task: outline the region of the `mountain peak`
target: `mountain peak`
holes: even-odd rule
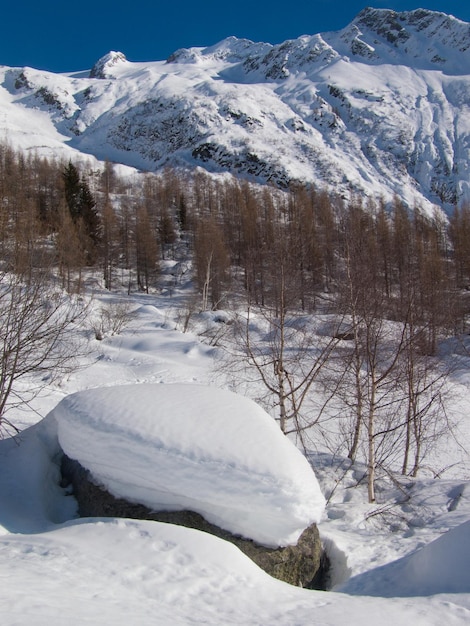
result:
[[[368,7],[359,13],[357,17],[353,20],[353,24],[364,26],[379,35],[383,37],[389,42],[395,44],[399,42],[405,42],[410,36],[399,19],[402,14],[395,12],[397,11],[386,9],[379,9]]]
[[[261,54],[272,48],[272,44],[262,43],[256,43],[251,40],[230,36],[211,46],[203,48],[182,48],[171,54],[166,63],[197,63],[205,60],[210,61],[220,61],[228,63],[238,63],[244,61],[247,57]]]
[[[112,72],[110,70],[117,65],[127,61],[126,56],[122,52],[110,51],[96,62],[93,66],[88,77],[102,79],[113,78]]]
[[[343,32],[342,41],[347,41],[344,36],[354,25],[361,33],[345,53],[354,56],[364,56],[373,62],[410,65],[418,69],[437,69],[449,74],[461,75],[470,73],[470,24],[445,13],[424,9],[400,12],[388,9],[367,8],[362,10]],[[364,54],[364,42],[369,49],[376,51],[374,55]],[[359,40],[362,46],[356,45]]]
[[[423,9],[401,13],[390,10],[366,8],[344,30],[301,36],[276,45],[229,37],[209,47],[193,47],[176,51],[166,62],[129,63],[121,52],[110,52],[96,62],[87,78],[82,75],[55,75],[37,70],[0,68],[0,96],[14,103],[5,108],[5,124],[21,146],[26,142],[24,128],[31,128],[31,146],[57,150],[57,131],[67,139],[65,148],[152,171],[168,165],[201,166],[212,172],[226,171],[260,181],[267,181],[284,186],[295,180],[306,181],[347,197],[352,192],[391,203],[397,193],[407,206],[419,206],[431,212],[436,204],[449,208],[470,201],[468,104],[470,96],[470,24],[444,14]],[[37,133],[37,110],[51,119],[40,137]],[[24,121],[20,133],[18,115]]]

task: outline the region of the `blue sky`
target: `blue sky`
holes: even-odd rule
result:
[[[276,43],[305,34],[312,34],[344,28],[363,7],[368,6],[404,11],[421,7],[446,12],[470,23],[470,0],[310,0],[304,1],[290,0],[211,0],[200,2],[193,0],[137,0],[119,1],[81,0],[77,2],[41,3],[36,0],[12,1],[2,11],[2,33],[0,39],[0,65],[32,67],[62,72],[89,69],[96,60],[111,50],[118,50],[124,53],[130,61],[163,60],[180,47],[211,45],[230,35],[261,41]]]

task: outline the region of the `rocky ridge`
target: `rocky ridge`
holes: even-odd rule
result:
[[[450,211],[454,205],[470,201],[470,25],[446,14],[421,9],[400,13],[391,10],[365,8],[343,31],[301,36],[275,46],[231,37],[211,47],[178,50],[164,62],[132,63],[120,52],[111,52],[98,61],[89,73],[58,75],[29,68],[1,68],[0,103],[5,101],[5,124],[10,142],[47,152],[60,142],[63,147],[146,170],[156,170],[167,165],[203,167],[212,172],[228,172],[255,180],[285,186],[296,180],[306,181],[348,197],[353,193],[391,202],[396,194],[407,204],[432,212],[437,204]],[[39,110],[47,124],[31,133],[22,132]],[[13,114],[25,118],[21,131],[11,122]]]

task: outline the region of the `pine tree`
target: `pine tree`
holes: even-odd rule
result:
[[[96,203],[86,181],[81,177],[77,168],[70,161],[62,175],[64,183],[64,190],[66,202],[73,222],[79,230],[82,239],[86,238],[88,241],[85,245],[87,257],[90,263],[94,256],[96,251],[96,246],[99,242],[101,237],[101,222],[96,207]]]

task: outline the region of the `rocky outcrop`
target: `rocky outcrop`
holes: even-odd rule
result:
[[[89,77],[91,78],[106,79],[113,78],[112,71],[111,71],[113,67],[119,64],[125,63],[127,60],[124,54],[121,52],[110,51],[110,52],[98,60],[94,65],[90,71]]]
[[[78,504],[78,512],[81,517],[95,516],[100,517],[120,517],[151,520],[185,526],[209,533],[234,544],[260,567],[270,575],[291,584],[306,588],[323,589],[326,576],[326,563],[322,550],[318,530],[315,524],[307,528],[300,537],[296,545],[282,548],[272,548],[261,545],[251,540],[235,535],[208,522],[199,514],[192,511],[153,511],[143,505],[115,497],[94,482],[90,473],[77,462],[64,455],[61,466],[64,485],[70,485]]]

